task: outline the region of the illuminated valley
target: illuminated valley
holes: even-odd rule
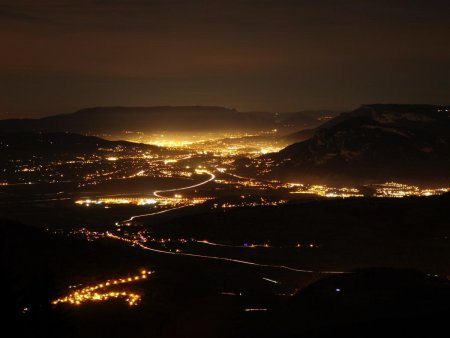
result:
[[[144,139],[145,133],[139,133],[142,141],[156,144],[129,143],[98,145],[98,138],[89,150],[59,153],[41,152],[38,156],[20,157],[13,152],[4,160],[0,190],[0,210],[9,217],[45,230],[46,234],[66,243],[69,252],[64,260],[74,266],[57,282],[58,288],[52,291],[48,303],[55,312],[65,311],[85,319],[92,314],[107,313],[134,317],[149,312],[153,322],[157,321],[156,306],[168,315],[174,315],[187,299],[195,303],[198,294],[226,307],[226,316],[259,316],[276,310],[275,304],[294,298],[311,283],[358,274],[360,266],[416,267],[438,278],[449,276],[448,265],[432,252],[446,253],[447,233],[445,229],[445,199],[450,191],[449,186],[419,185],[406,180],[402,183],[385,180],[348,184],[337,179],[327,184],[298,176],[277,177],[273,175],[287,160],[278,160],[272,156],[286,145],[273,130],[258,134],[207,134],[193,140],[163,137],[159,141]],[[20,305],[24,316],[38,310],[29,302]],[[410,259],[417,247],[430,250],[430,254]],[[431,229],[426,228],[425,218],[435,219]],[[410,205],[417,206],[417,213],[409,217]],[[211,308],[199,302],[196,312]],[[174,290],[185,290],[184,294],[171,295]],[[126,272],[134,269],[141,272],[133,276]],[[152,271],[142,270],[141,266],[150,266]],[[411,227],[411,233],[404,231],[405,226]],[[52,254],[50,260],[62,260]]]

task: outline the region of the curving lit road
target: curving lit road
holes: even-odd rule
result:
[[[307,273],[332,274],[342,274],[347,272],[341,271],[326,271],[302,269],[284,265],[266,264],[243,260],[225,257],[204,255],[191,253],[177,252],[152,248],[143,244],[138,241],[133,240],[113,234],[106,231],[106,235],[110,238],[138,246],[142,249],[162,254],[193,257],[203,259],[215,260],[260,267],[280,269],[296,272]],[[165,197],[159,194],[164,193],[192,189],[204,185],[214,180],[217,177],[212,173],[206,170],[201,173],[207,173],[210,177],[206,180],[196,184],[184,187],[164,190],[157,190],[152,193],[156,197],[163,198]],[[138,218],[157,215],[186,207],[190,205],[184,205],[177,207],[168,209],[157,212],[138,215],[133,216],[126,220],[115,224],[118,224],[130,222]],[[216,243],[205,242],[202,243],[216,245]]]
[[[153,192],[153,196],[161,198],[166,198],[160,195],[162,193],[172,192],[191,189],[204,185],[214,180],[215,180],[216,176],[210,172],[205,170],[202,173],[208,174],[210,177],[206,180],[196,184],[188,186],[177,188],[162,190],[157,190]],[[116,223],[116,225],[127,223],[139,218],[156,215],[166,213],[175,210],[187,207],[189,206],[189,204],[181,206],[172,208],[152,213],[142,214],[132,216],[128,219]]]
[[[156,197],[164,198],[164,196],[161,196],[160,193],[172,192],[191,189],[204,185],[211,181],[215,180],[216,176],[212,173],[208,171],[204,171],[201,173],[204,173],[210,175],[210,178],[204,181],[197,184],[185,187],[171,189],[163,190],[157,190],[153,192],[153,195]]]
[[[115,224],[127,223],[132,221],[138,218],[156,215],[166,213],[175,210],[187,207],[190,205],[184,205],[182,206],[176,207],[152,213],[136,215],[129,218],[129,219],[117,223]]]
[[[258,263],[250,261],[224,257],[216,256],[212,256],[197,254],[190,253],[176,252],[166,250],[162,250],[149,247],[139,242],[116,235],[109,232],[106,232],[107,237],[118,240],[138,246],[145,250],[163,254],[164,254],[193,257],[204,259],[224,261],[229,262],[260,267],[274,268],[279,269],[287,270],[295,272],[307,273],[330,274],[343,274],[349,272],[341,271],[312,270],[296,268],[283,265],[268,264]]]

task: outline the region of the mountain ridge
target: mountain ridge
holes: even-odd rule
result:
[[[146,107],[131,107],[116,106],[112,107],[101,107],[85,108],[72,113],[56,115],[35,119],[10,119],[0,121],[0,131],[29,131],[52,132],[69,132],[96,135],[101,134],[120,134],[127,130],[137,130],[145,132],[156,132],[164,130],[172,131],[216,129],[236,127],[240,125],[247,126],[268,124],[265,120],[245,113],[240,113],[235,110],[216,106],[168,106]]]
[[[355,182],[390,180],[408,180],[416,182],[440,179],[450,181],[450,106],[374,104],[376,105],[364,105],[353,111],[341,114],[315,129],[312,136],[301,142],[295,143],[277,153],[269,154],[263,159],[275,162],[270,172],[272,176],[285,179],[298,179],[303,181],[330,182],[336,181]]]
[[[154,145],[143,144],[124,141],[110,141],[94,136],[88,136],[72,133],[61,132],[55,133],[25,132],[0,132],[0,148],[3,156],[2,160],[22,158],[30,158],[34,156],[54,156],[64,154],[80,154],[87,153],[94,154],[101,149],[113,149],[119,147],[125,150],[138,150],[156,152],[160,152],[165,149]]]
[[[93,135],[112,135],[116,139],[128,131],[140,131],[145,133],[174,132],[217,132],[221,131],[236,132],[248,132],[278,129],[288,130],[304,128],[313,128],[320,124],[321,120],[329,112],[309,112],[311,111],[288,113],[254,112],[240,112],[236,109],[217,106],[200,106],[166,106],[134,107],[120,106],[84,108],[71,113],[61,114],[35,119],[10,119],[0,120],[0,131],[29,131],[52,132],[69,132]]]

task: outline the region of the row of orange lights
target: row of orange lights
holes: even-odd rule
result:
[[[63,297],[53,300],[52,304],[56,305],[62,303],[66,303],[75,305],[79,305],[85,302],[92,301],[105,301],[114,298],[125,298],[125,301],[131,306],[137,305],[141,299],[141,295],[134,293],[123,291],[100,292],[103,290],[112,286],[130,283],[145,279],[153,272],[144,270],[140,274],[133,276],[105,281],[105,282],[94,285],[88,286],[78,290],[76,290]]]

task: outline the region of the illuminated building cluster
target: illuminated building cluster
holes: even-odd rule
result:
[[[89,286],[79,289],[77,289],[62,297],[52,301],[53,306],[64,303],[75,305],[79,305],[86,302],[96,302],[105,301],[113,299],[122,298],[126,301],[128,305],[133,306],[137,305],[142,297],[138,294],[126,291],[107,291],[106,289],[143,280],[147,278],[152,272],[143,270],[140,274],[128,277],[109,280],[98,284]]]
[[[420,188],[417,186],[409,185],[393,182],[388,182],[383,184],[375,184],[367,186],[376,190],[372,196],[377,197],[400,198],[410,196],[428,196],[439,195],[450,191],[450,188]],[[324,197],[337,198],[360,197],[365,197],[357,188],[346,187],[342,188],[335,188],[324,185],[306,185],[295,183],[291,183],[284,185],[288,188],[295,188],[295,191],[289,192],[292,194],[311,194]]]
[[[360,193],[359,189],[353,188],[346,188],[348,187],[340,188],[335,188],[324,185],[307,185],[291,183],[290,186],[295,188],[296,190],[289,192],[292,194],[310,194],[330,198],[342,198],[359,197],[363,197],[364,195]]]
[[[221,184],[228,185],[232,185],[238,188],[242,188],[245,187],[249,188],[268,189],[276,189],[277,185],[270,182],[251,179],[241,179],[235,180],[219,179],[221,180],[216,180],[216,183]]]
[[[91,242],[102,238],[106,235],[102,232],[96,231],[92,231],[84,227],[82,228],[76,229],[69,231],[69,235],[73,237],[82,237],[87,240]]]
[[[157,174],[156,165],[151,160],[155,161],[159,158],[159,154],[145,153],[136,153],[130,152],[105,158],[101,152],[98,154],[72,157],[65,159],[44,158],[36,156],[26,159],[18,160],[14,160],[4,163],[3,174],[8,182],[15,183],[33,182],[38,183],[80,182],[81,186],[88,185],[94,185],[106,180],[131,178],[139,176],[151,176]]]
[[[131,139],[134,141],[160,146],[172,149],[180,149],[193,150],[197,153],[212,154],[216,156],[233,156],[244,155],[254,157],[271,152],[276,152],[288,145],[286,143],[274,137],[279,131],[274,129],[272,130],[266,130],[253,133],[244,133],[240,132],[232,133],[220,133],[192,134],[182,135],[156,134],[145,136],[142,132],[137,139]]]
[[[150,205],[157,204],[159,201],[153,198],[137,197],[128,197],[124,198],[120,197],[113,197],[111,198],[88,199],[84,199],[75,201],[75,204],[88,206],[92,204],[94,205],[103,204],[107,205],[118,204],[125,204],[146,205]]]
[[[450,188],[422,189],[417,186],[408,185],[399,183],[392,182],[388,182],[383,184],[373,185],[372,186],[375,190],[374,197],[387,197],[400,198],[410,196],[428,196],[439,195],[450,191]]]
[[[127,149],[120,146],[111,149],[99,148],[95,152],[81,156],[74,155],[55,159],[53,156],[32,156],[31,158],[10,160],[3,163],[3,175],[8,183],[46,183],[79,182],[78,186],[96,185],[105,181],[120,179],[129,179],[139,177],[167,177],[188,176],[187,172],[171,166],[179,160],[189,158],[186,154],[175,155],[169,150],[163,153],[147,151],[137,148]]]
[[[88,199],[83,199],[75,201],[75,204],[86,206],[97,205],[112,205],[129,204],[141,206],[150,205],[173,206],[182,205],[184,204],[191,205],[201,204],[212,198],[206,197],[194,197],[190,198],[184,197],[180,194],[174,194],[174,197],[158,197],[154,198],[144,197],[124,197],[110,198]]]
[[[213,207],[216,208],[230,208],[247,207],[268,206],[276,206],[284,204],[288,202],[289,201],[285,199],[277,200],[268,200],[261,198],[261,201],[251,201],[247,202],[243,201],[238,203],[234,203],[228,202],[220,204],[214,204]]]

